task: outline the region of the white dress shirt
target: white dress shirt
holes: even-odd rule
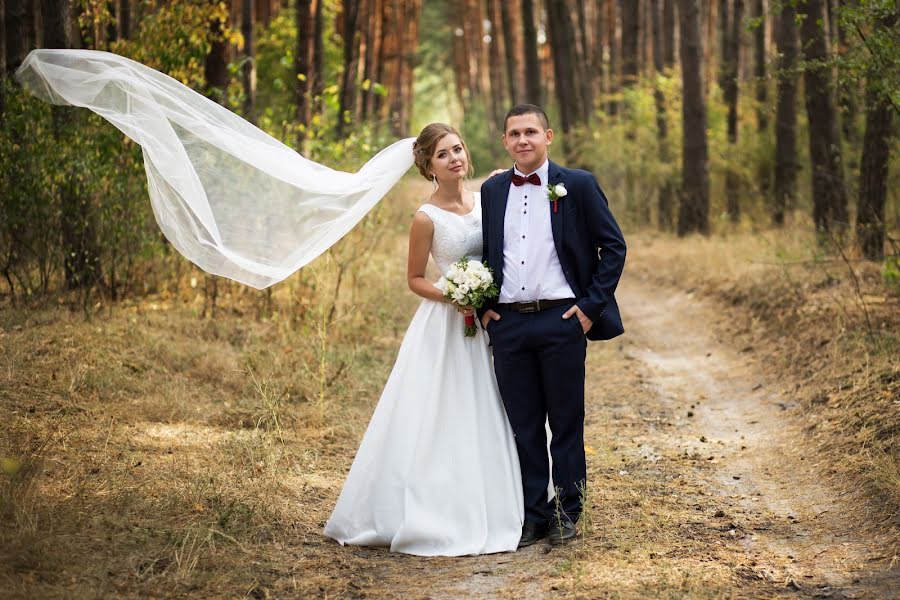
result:
[[[505,303],[574,298],[574,294],[564,275],[556,250],[551,225],[551,216],[552,205],[547,196],[549,160],[535,171],[541,179],[541,186],[536,186],[528,182],[521,186],[510,185],[504,225],[503,270],[503,280],[498,302]],[[526,177],[531,174],[523,174],[516,168],[513,173]]]

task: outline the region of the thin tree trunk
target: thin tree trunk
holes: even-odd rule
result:
[[[314,0],[297,0],[296,11],[297,45],[295,52],[295,71],[296,75],[295,98],[297,108],[296,117],[298,127],[297,142],[302,147],[307,137],[312,117],[312,80],[314,76],[312,59],[313,47],[314,27],[312,15]]]
[[[523,32],[523,39],[525,62],[526,102],[541,106],[542,100],[542,95],[541,91],[542,85],[541,73],[537,45],[537,34],[535,23],[534,4],[532,0],[521,0]]]
[[[848,222],[847,198],[844,183],[837,115],[833,98],[831,67],[824,63],[829,56],[824,8],[822,0],[805,0],[798,3],[798,11],[803,17],[801,31],[804,58],[808,63],[804,71],[804,82],[809,130],[809,141],[812,177],[813,217],[816,226],[820,231],[843,230]]]
[[[324,91],[324,73],[323,69],[324,59],[324,24],[323,15],[324,13],[323,0],[313,0],[312,4],[313,30],[313,39],[312,56],[313,74],[311,88],[313,99],[313,112],[321,112],[321,104]]]
[[[339,112],[336,127],[337,137],[343,137],[346,125],[352,121],[352,109],[355,105],[356,83],[356,77],[358,66],[359,35],[358,27],[360,12],[360,0],[345,0],[343,4],[343,21],[342,25],[343,45],[343,68],[339,104]]]
[[[8,73],[14,74],[23,61],[28,50],[26,27],[26,13],[25,0],[6,0],[5,5],[6,68]]]
[[[876,70],[873,66],[868,74],[868,86],[866,98],[866,121],[860,170],[859,196],[856,232],[862,254],[868,259],[879,261],[884,258],[884,243],[886,231],[885,211],[892,131],[893,107],[886,93],[879,89]],[[898,13],[894,12],[880,19],[877,24],[881,29],[890,30],[895,27]]]
[[[796,148],[796,90],[797,82],[796,65],[799,51],[798,46],[796,22],[796,10],[791,3],[787,2],[782,5],[781,12],[776,21],[777,29],[776,41],[779,57],[777,79],[775,176],[772,215],[773,224],[780,226],[784,224],[785,213],[794,208],[794,204],[798,166]]]
[[[405,0],[405,10],[403,15],[404,31],[402,74],[402,105],[400,113],[400,126],[399,135],[404,136],[410,134],[412,111],[414,95],[414,74],[418,45],[418,26],[420,18],[422,0]]]
[[[515,105],[526,101],[525,66],[523,39],[523,28],[521,0],[498,0],[500,11],[505,42],[506,75],[510,101]]]
[[[681,199],[678,222],[678,234],[682,236],[692,232],[709,233],[709,193],[708,152],[706,131],[707,119],[704,93],[699,0],[679,0],[680,31],[680,46],[683,86],[683,146]]]
[[[594,5],[593,14],[593,25],[595,41],[593,49],[592,66],[593,74],[593,94],[595,99],[604,98],[607,93],[609,76],[606,55],[608,44],[608,29],[605,22],[606,16],[604,4],[599,2]],[[605,106],[601,101],[598,107]]]
[[[489,122],[489,126],[496,131],[497,123],[501,122],[508,104],[507,97],[507,89],[504,73],[504,63],[506,54],[500,10],[501,0],[488,0],[487,4],[488,10],[488,17],[491,23],[490,41],[489,48],[490,98],[492,109],[492,118]]]
[[[0,121],[2,121],[5,110],[5,93],[7,72],[6,59],[6,50],[5,7],[5,0],[0,0]],[[10,289],[12,293],[12,285]]]
[[[210,20],[210,30],[209,37],[211,45],[205,61],[205,75],[207,88],[206,95],[221,105],[226,106],[228,79],[228,43],[225,35],[226,23],[218,18]],[[218,291],[218,281],[215,276],[205,275],[205,299],[202,314],[205,318],[208,310],[211,317],[215,317]],[[231,14],[231,5],[228,1],[226,14]]]
[[[131,5],[131,0],[120,0],[121,4],[120,5],[119,27],[121,39],[127,40],[131,38],[131,30],[132,32],[131,21],[132,14]]]
[[[740,182],[738,174],[733,165],[738,138],[738,120],[737,107],[739,88],[740,37],[743,14],[743,0],[734,0],[730,8],[727,0],[722,2],[721,7],[723,18],[727,25],[727,34],[723,35],[722,67],[721,65],[723,98],[728,108],[727,119],[727,137],[731,151],[725,179],[726,209],[731,221],[735,223],[740,220]]]
[[[754,47],[754,73],[757,108],[756,112],[757,120],[757,129],[761,132],[766,131],[768,127],[767,94],[766,69],[767,52],[766,43],[766,18],[763,0],[753,0],[753,18],[759,20],[753,33]]]
[[[609,45],[609,61],[608,100],[606,108],[606,112],[610,115],[616,115],[618,112],[618,101],[617,97],[619,93],[621,82],[620,70],[621,54],[621,50],[620,39],[617,34],[618,30],[618,16],[617,12],[618,4],[618,0],[606,0],[607,26],[607,34]]]
[[[859,86],[850,81],[841,86],[839,90],[838,101],[840,107],[841,121],[841,127],[844,138],[854,147],[858,141],[859,135],[855,125],[859,107],[858,95],[860,90]],[[846,28],[837,24],[837,31],[838,47],[836,51],[840,54],[846,53],[848,45]],[[848,0],[838,0],[838,11],[842,10],[843,5],[847,4]],[[852,36],[856,32],[851,32]],[[858,0],[849,0],[853,2]]]
[[[556,94],[559,107],[561,125],[563,133],[568,133],[579,121],[579,117],[582,113],[579,107],[578,89],[574,67],[576,61],[574,45],[570,42],[574,35],[574,31],[565,0],[546,0],[549,40],[552,51]],[[572,146],[567,145],[567,151]]]
[[[676,9],[676,0],[663,0],[663,18],[663,47],[664,51],[663,55],[664,67],[671,68],[674,66],[676,58],[675,42],[677,23],[675,15]]]
[[[627,88],[634,86],[638,77],[638,67],[640,30],[639,21],[639,4],[637,0],[621,0],[620,4],[622,19],[622,85]]]
[[[242,68],[242,80],[244,92],[243,115],[245,119],[254,124],[257,122],[256,113],[256,81],[257,75],[256,71],[254,29],[254,8],[255,0],[242,0],[242,17],[241,28],[244,41],[244,62]]]
[[[370,16],[366,34],[367,42],[366,55],[364,71],[364,82],[368,82],[362,106],[362,119],[367,121],[371,117],[376,115],[376,100],[375,83],[381,84],[380,78],[378,74],[379,66],[379,59],[382,54],[383,34],[383,24],[384,0],[370,0]]]
[[[575,66],[578,100],[577,104],[581,111],[579,121],[586,123],[590,120],[593,107],[592,80],[592,73],[590,67],[590,51],[586,20],[585,4],[580,0],[575,0],[574,14],[570,10],[569,17],[573,19],[576,36],[575,54],[576,58]]]
[[[666,67],[665,60],[664,5],[651,2],[652,31],[654,39],[653,48],[653,59],[654,67],[658,75],[662,75]],[[668,123],[665,104],[665,96],[658,83],[654,87],[654,97],[656,106],[657,140],[660,164],[667,165],[671,160],[668,136]],[[671,178],[667,177],[658,190],[657,204],[658,212],[658,227],[664,231],[673,231],[673,221],[674,189]]]

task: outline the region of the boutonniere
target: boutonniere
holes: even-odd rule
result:
[[[567,191],[564,185],[561,183],[555,185],[549,184],[547,188],[547,195],[549,200],[553,202],[553,212],[557,214],[558,206],[558,200],[567,195]]]

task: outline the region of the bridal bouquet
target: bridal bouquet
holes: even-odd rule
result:
[[[478,260],[470,260],[465,257],[450,266],[445,277],[446,283],[444,293],[445,298],[454,301],[457,305],[475,308],[480,308],[486,300],[499,296],[499,291],[493,279],[492,271]],[[476,334],[475,315],[465,316],[465,336],[470,337]]]

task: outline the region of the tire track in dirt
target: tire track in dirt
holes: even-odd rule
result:
[[[882,559],[877,538],[864,530],[863,514],[823,481],[821,467],[804,446],[802,431],[791,415],[797,405],[779,387],[791,389],[780,375],[754,359],[752,346],[737,350],[733,340],[722,340],[723,317],[714,307],[689,293],[671,291],[661,295],[659,289],[639,279],[630,279],[619,290],[620,303],[628,308],[630,330],[624,351],[639,360],[660,397],[688,403],[692,415],[682,428],[688,436],[685,447],[711,461],[714,467],[709,480],[725,507],[721,509],[730,520],[730,533],[741,542],[750,557],[749,564],[740,568],[745,575],[780,585],[787,589],[824,597],[855,597],[872,594],[878,597],[900,597],[900,573],[896,570],[872,574],[872,565]]]

